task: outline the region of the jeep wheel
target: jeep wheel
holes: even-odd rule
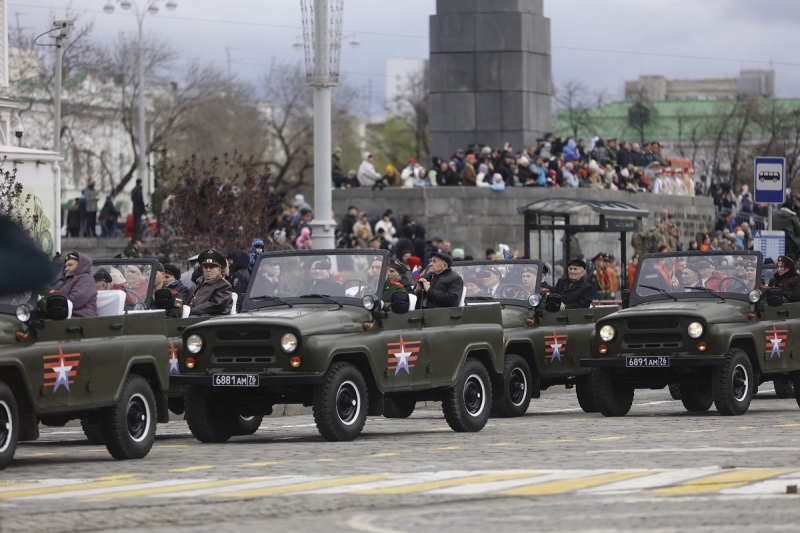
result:
[[[141,459],[148,454],[154,442],[156,429],[156,407],[154,394],[147,380],[140,375],[130,374],[127,379],[118,402],[113,407],[106,409],[103,415],[102,422],[105,444],[110,454],[116,459]]]
[[[416,403],[416,399],[414,395],[397,395],[393,396],[384,396],[384,409],[383,416],[387,418],[400,419],[404,419],[409,417],[414,412]]]
[[[315,387],[313,399],[313,409],[314,419],[318,430],[325,439],[331,441],[351,441],[359,435],[365,425],[368,409],[368,398],[365,380],[359,370],[353,364],[340,362],[332,365],[326,373],[325,380],[322,384]]]
[[[589,380],[592,385],[595,399],[599,411],[606,417],[616,417],[625,416],[631,408],[634,396],[634,388],[620,385],[614,382],[614,373],[612,368],[592,368],[591,372],[593,375]]]
[[[0,381],[0,470],[5,469],[11,461],[15,453],[19,434],[19,422],[17,406],[13,393],[9,387],[4,383]]]
[[[669,384],[668,387],[670,395],[673,400],[682,400],[681,385],[679,384]]]
[[[689,383],[680,385],[681,400],[686,410],[690,412],[703,412],[708,411],[713,402],[713,398],[711,382],[702,384],[694,383]]]
[[[185,417],[191,432],[201,443],[220,443],[228,441],[233,433],[232,415],[222,412],[220,408],[211,401],[206,387],[194,386],[189,386],[186,397],[186,406]]]
[[[493,413],[500,417],[521,417],[527,412],[531,398],[531,387],[532,379],[529,365],[521,356],[514,354],[507,354],[505,358],[502,386],[493,388]]]
[[[795,392],[794,387],[790,379],[777,379],[773,381],[774,387],[777,397],[782,399],[793,398],[795,397]]]
[[[91,444],[100,445],[105,445],[106,443],[102,426],[102,420],[98,417],[92,417],[90,418],[85,418],[80,420],[82,430]]]
[[[589,375],[576,378],[576,392],[578,401],[580,406],[585,413],[593,413],[600,412],[595,399],[591,381],[594,376],[590,373]]]
[[[239,415],[235,420],[234,426],[232,429],[232,435],[252,435],[256,433],[260,426],[263,420],[263,415],[255,415],[247,416]]]
[[[712,386],[714,402],[719,413],[726,416],[743,415],[748,409],[753,395],[753,375],[751,363],[747,355],[742,349],[735,348],[728,351],[726,364],[714,368]]]
[[[492,389],[487,371],[481,362],[473,358],[467,358],[455,386],[448,389],[444,392],[442,404],[444,415],[450,427],[457,432],[478,432],[485,426],[492,409]]]

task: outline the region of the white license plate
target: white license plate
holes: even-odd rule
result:
[[[219,374],[213,374],[212,381],[213,386],[245,387],[259,387],[259,374],[231,374],[221,373]]]
[[[666,356],[626,356],[626,367],[639,368],[666,367],[670,367],[670,358]]]

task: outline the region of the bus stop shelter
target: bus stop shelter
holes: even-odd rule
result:
[[[558,264],[562,265],[573,255],[570,249],[571,241],[575,234],[610,233],[619,233],[620,257],[622,272],[620,278],[621,288],[625,288],[627,281],[627,252],[626,233],[640,231],[642,227],[642,219],[649,216],[649,211],[619,201],[603,201],[574,198],[548,198],[517,208],[519,214],[524,215],[525,233],[525,253],[526,257],[539,259],[554,266]],[[577,218],[588,220],[593,223],[574,223]]]

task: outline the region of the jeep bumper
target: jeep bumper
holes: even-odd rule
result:
[[[698,367],[720,366],[725,364],[727,356],[703,356],[701,357],[670,357],[670,367]],[[629,368],[632,370],[655,370],[668,369],[669,367],[664,367],[658,368],[654,367],[646,368],[631,368],[626,366],[626,356],[617,357],[580,359],[580,367],[614,367]]]
[[[325,376],[324,374],[305,374],[303,375],[290,376],[280,375],[259,375],[259,384],[257,388],[263,388],[273,386],[294,386],[315,385],[323,383]],[[198,385],[205,386],[212,386],[213,375],[197,374],[180,374],[170,376],[170,386]]]

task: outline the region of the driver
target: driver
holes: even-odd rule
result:
[[[593,299],[594,294],[594,290],[591,284],[586,281],[585,276],[586,264],[583,260],[577,259],[571,259],[568,263],[568,276],[563,278],[559,279],[551,293],[562,295],[561,310],[568,309],[589,308]]]
[[[747,280],[746,272],[746,268],[749,262],[748,260],[741,256],[735,258],[735,277],[742,280]]]
[[[536,286],[536,267],[526,266],[521,269],[521,280],[523,288],[530,294],[534,294]]]
[[[222,272],[223,266],[227,264],[226,257],[214,250],[208,250],[198,255],[198,264],[202,266],[203,274],[198,280],[199,284],[187,303],[191,308],[190,315],[221,315],[230,313],[232,305],[232,287],[224,278]]]
[[[96,304],[97,296],[97,289],[91,273],[92,259],[87,255],[76,252],[67,253],[63,269],[64,283],[58,288],[58,293],[66,297],[73,304],[72,317],[98,317]]]
[[[319,259],[314,259],[311,264],[310,271],[312,280],[311,290],[311,294],[318,294],[330,296],[344,296],[344,286],[330,278],[330,271],[332,267],[330,259],[326,257]]]
[[[800,275],[796,270],[796,264],[790,257],[782,255],[778,257],[776,264],[777,269],[776,273],[769,282],[769,287],[779,287],[783,292],[784,297],[790,302],[796,302],[800,301]]]
[[[746,261],[745,272],[745,281],[747,285],[748,290],[755,288],[758,288],[757,275],[757,265],[755,261]]]
[[[386,279],[385,279],[383,287],[382,299],[385,305],[385,308],[390,309],[392,296],[396,291],[405,291],[405,287],[401,281],[402,276],[405,272],[405,267],[402,262],[396,259],[391,259],[387,267]],[[382,261],[379,259],[373,262],[372,268],[374,269],[376,261],[382,266]]]

